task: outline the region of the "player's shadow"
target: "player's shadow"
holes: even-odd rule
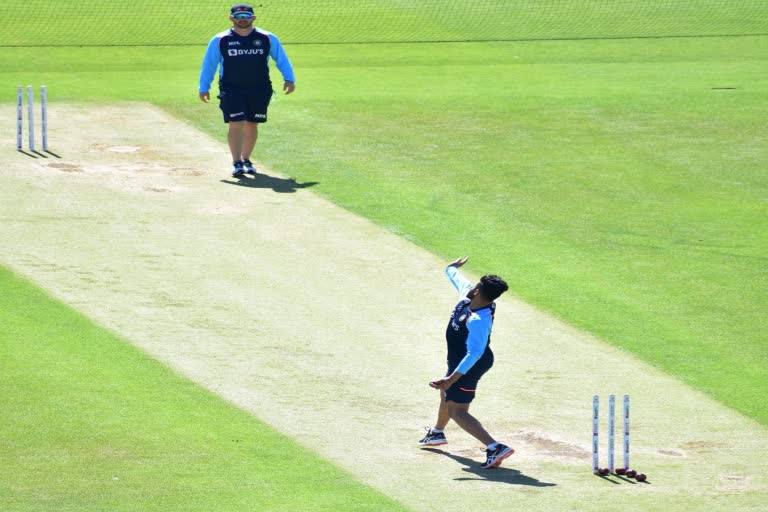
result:
[[[246,176],[235,178],[221,180],[221,182],[233,185],[254,188],[268,188],[279,193],[295,193],[298,189],[309,188],[320,182],[311,182],[299,183],[293,178],[279,178],[259,173],[254,176]]]
[[[460,456],[435,448],[424,448],[423,450],[446,456],[466,466],[461,470],[476,476],[469,476],[455,479],[460,481],[471,480],[482,480],[505,483],[513,485],[520,485],[536,487],[550,487],[558,484],[552,483],[542,482],[532,477],[523,474],[517,470],[502,466],[490,469],[482,469],[479,462],[475,460]],[[509,458],[504,462],[510,462]]]

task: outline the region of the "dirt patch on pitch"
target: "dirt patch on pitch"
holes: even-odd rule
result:
[[[11,107],[0,109],[9,126],[3,131],[0,182],[0,261],[192,379],[350,471],[360,479],[417,510],[645,510],[654,509],[705,510],[756,509],[766,502],[767,430],[609,346],[529,307],[511,295],[500,301],[493,341],[498,363],[482,383],[474,410],[497,437],[518,450],[498,471],[479,470],[482,453],[477,443],[452,426],[448,446],[420,451],[414,444],[434,418],[437,396],[426,383],[443,371],[443,328],[455,298],[443,275],[444,262],[386,231],[331,204],[313,193],[314,188],[260,166],[264,174],[241,181],[229,179],[226,147],[147,104],[114,107],[50,106],[51,147],[62,158],[32,158],[14,151]],[[595,393],[633,394],[632,464],[649,475],[650,486],[590,475],[591,396]]]

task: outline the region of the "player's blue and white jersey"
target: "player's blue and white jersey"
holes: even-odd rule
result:
[[[242,89],[261,88],[271,84],[269,76],[269,59],[274,60],[276,66],[286,81],[295,81],[293,68],[278,38],[274,34],[255,27],[247,36],[240,36],[232,29],[218,34],[211,39],[204,57],[200,77],[199,92],[208,92],[215,75],[218,70],[220,87],[233,87]]]
[[[451,282],[459,292],[462,300],[454,307],[446,331],[446,337],[448,352],[447,356],[449,371],[457,371],[463,374],[470,373],[474,367],[476,372],[484,373],[493,363],[493,354],[490,348],[490,338],[496,304],[492,303],[485,307],[475,310],[470,309],[471,300],[465,296],[473,289],[474,285],[462,275],[456,267],[450,266],[445,269]]]

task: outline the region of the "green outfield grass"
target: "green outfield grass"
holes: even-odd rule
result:
[[[274,31],[287,43],[356,43],[379,42],[527,40],[647,37],[676,37],[768,34],[768,4],[761,0],[646,0],[642,2],[623,0],[477,0],[470,2],[434,0],[284,0],[277,3],[253,3],[260,24]],[[232,2],[216,0],[183,7],[158,0],[134,0],[130,5],[89,0],[5,0],[0,6],[0,46],[168,45],[195,44],[208,40],[226,24]],[[45,30],[34,30],[36,13],[45,13]]]
[[[296,511],[340,510],[393,511],[406,510],[245,413],[183,379],[113,335],[6,271],[0,268],[0,392],[0,456],[4,464],[0,484],[0,508],[5,512],[48,510],[80,512],[85,510],[132,511],[241,511],[245,510]]]

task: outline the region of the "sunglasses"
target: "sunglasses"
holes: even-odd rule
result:
[[[233,18],[238,19],[249,19],[255,17],[253,14],[249,13],[238,13],[233,15]]]

